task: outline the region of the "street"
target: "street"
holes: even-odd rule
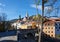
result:
[[[29,33],[24,30],[22,32],[20,31],[16,32],[18,33],[17,36],[18,38],[18,42],[36,42],[35,37],[36,36],[32,35],[29,31]],[[26,33],[25,34],[25,32],[26,32]]]
[[[16,31],[9,31],[5,32],[0,32],[0,42],[17,42],[17,38]]]

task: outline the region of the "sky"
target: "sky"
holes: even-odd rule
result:
[[[25,17],[27,11],[29,15],[29,16],[37,14],[36,13],[36,6],[34,0],[0,0],[0,12],[3,12],[7,14],[7,20],[15,19],[19,17],[20,14],[22,16],[20,17]],[[42,7],[41,2],[40,0],[40,5],[38,6],[39,14],[42,14]],[[58,1],[54,6],[54,8],[58,6],[60,4],[59,0]],[[49,7],[45,7],[45,10],[49,9],[47,8],[51,9],[53,9]]]

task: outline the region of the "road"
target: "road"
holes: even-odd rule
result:
[[[27,31],[21,31],[23,32],[19,31],[17,32],[18,34],[17,33],[18,38],[18,42],[36,42],[35,37],[30,33],[27,35],[25,32]]]
[[[0,42],[17,42],[17,38],[16,31],[10,31],[6,32],[0,32]]]
[[[32,35],[28,35],[28,36],[24,34],[21,34],[19,31],[19,33],[15,31],[8,31],[4,32],[0,32],[0,42],[36,42],[35,39],[36,38]]]

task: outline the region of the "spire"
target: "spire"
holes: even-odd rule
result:
[[[29,19],[29,15],[27,11],[26,14],[26,18]]]
[[[29,15],[27,11],[26,13],[26,17],[29,17]]]

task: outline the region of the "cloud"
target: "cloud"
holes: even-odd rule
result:
[[[0,3],[1,6],[3,4],[1,3]]]
[[[54,9],[53,8],[52,6],[46,6],[45,9],[50,10]]]
[[[46,6],[45,8],[44,6],[44,10],[52,10],[52,7],[50,6]],[[38,5],[37,8],[40,10],[42,10],[42,5]],[[36,6],[37,5],[34,4],[30,5],[32,8],[36,8]]]
[[[0,6],[5,6],[5,4],[0,3]]]
[[[37,8],[40,10],[42,10],[42,5],[38,5]],[[36,5],[34,4],[32,4],[31,7],[36,8]]]

